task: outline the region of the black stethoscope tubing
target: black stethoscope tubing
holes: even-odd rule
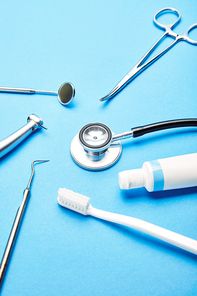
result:
[[[90,123],[82,127],[82,128],[79,132],[79,140],[81,144],[84,148],[87,148],[93,152],[97,149],[104,149],[110,145],[112,141],[118,140],[123,138],[125,138],[120,136],[124,134],[124,133],[117,136],[112,134],[112,132],[110,128],[104,124],[95,122],[97,123]],[[164,121],[154,123],[142,126],[135,127],[131,129],[132,133],[129,135],[135,138],[153,132],[159,131],[167,129],[185,127],[196,127],[197,125],[197,119],[195,118],[189,118],[185,119],[179,119]],[[106,141],[102,144],[91,146],[93,145],[89,144],[85,141],[83,136],[86,129],[93,127],[94,126],[98,126],[105,129],[107,132],[107,137]]]

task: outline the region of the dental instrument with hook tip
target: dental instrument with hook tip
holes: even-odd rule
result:
[[[31,165],[32,171],[29,182],[23,193],[23,198],[22,202],[17,211],[15,219],[9,236],[5,250],[2,259],[0,266],[0,289],[8,265],[10,256],[11,256],[12,250],[17,237],[17,232],[18,234],[19,230],[25,211],[28,201],[30,193],[30,190],[34,174],[34,164],[39,162],[47,162],[50,160],[34,160]]]

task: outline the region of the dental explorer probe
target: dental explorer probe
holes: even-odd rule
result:
[[[37,162],[47,162],[50,160],[34,160],[31,165],[32,171],[29,182],[23,194],[23,200],[17,211],[15,219],[9,236],[7,243],[2,259],[0,266],[0,290],[6,270],[8,265],[12,250],[13,249],[15,240],[16,240],[17,234],[19,230],[25,210],[29,198],[28,198],[30,194],[30,189],[34,174],[34,164]]]
[[[59,102],[63,105],[66,105],[70,103],[73,99],[75,95],[75,87],[70,83],[64,83],[59,87],[58,92],[52,91],[36,90],[32,89],[20,88],[2,87],[0,87],[0,92],[6,93],[10,93],[33,94],[38,94],[53,95],[57,95],[58,97]]]

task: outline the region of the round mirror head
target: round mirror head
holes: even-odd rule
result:
[[[63,105],[66,105],[70,103],[73,99],[75,95],[75,90],[74,86],[70,83],[63,83],[60,87],[58,91],[58,98],[59,102]]]
[[[93,152],[100,151],[107,149],[111,142],[112,138],[112,133],[110,129],[105,125],[101,123],[91,123],[86,125],[80,130],[79,135],[79,140],[83,147],[85,149]]]

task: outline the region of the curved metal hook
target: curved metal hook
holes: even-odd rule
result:
[[[31,176],[29,182],[27,186],[27,189],[31,189],[30,188],[34,174],[34,164],[37,162],[47,162],[50,160],[34,160],[31,165],[32,171]]]

